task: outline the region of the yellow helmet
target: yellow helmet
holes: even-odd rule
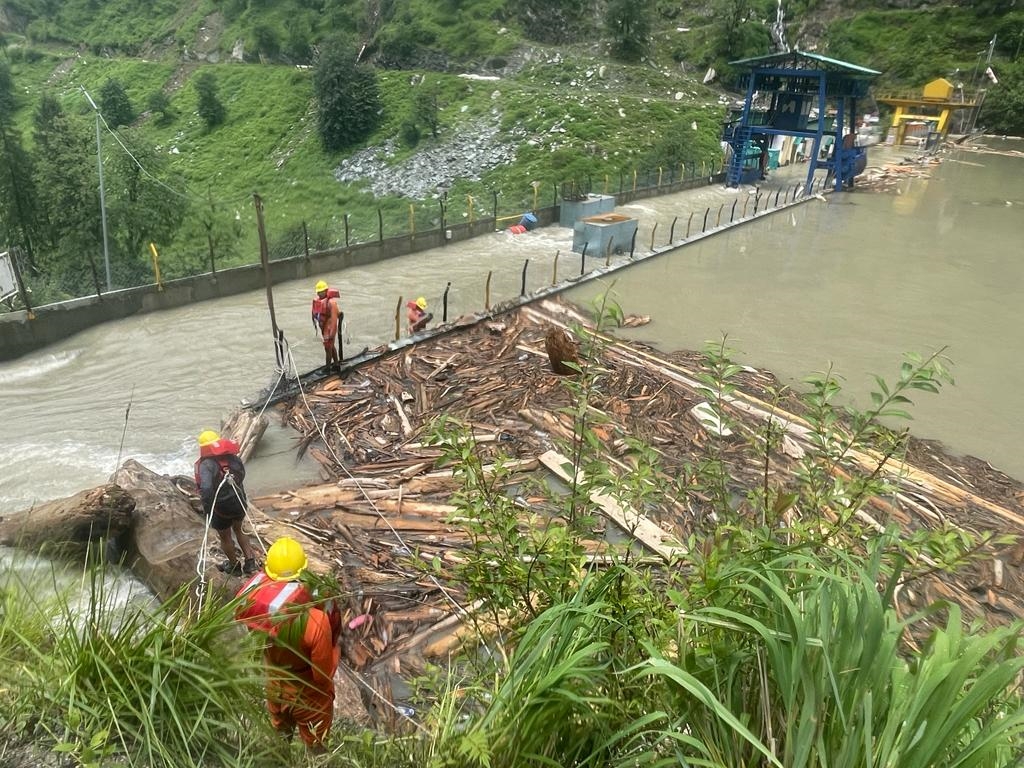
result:
[[[328,285],[325,281],[321,280],[316,283],[315,290],[318,294],[319,293],[328,289]]]
[[[267,553],[264,570],[268,577],[276,581],[284,581],[296,578],[307,568],[307,558],[301,545],[295,540],[289,537],[282,537],[273,543]]]
[[[424,297],[420,297],[416,299],[416,305],[421,309],[427,309],[427,302]]]
[[[220,440],[220,435],[216,432],[212,430],[205,430],[198,435],[198,445],[201,447],[206,447]]]

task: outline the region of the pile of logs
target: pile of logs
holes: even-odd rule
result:
[[[461,481],[431,435],[440,417],[460,420],[485,468],[500,456],[523,515],[522,524],[558,512],[545,494],[529,495],[530,480],[571,483],[577,473],[569,459],[580,436],[572,411],[589,377],[555,374],[551,339],[556,339],[563,373],[578,365],[593,375],[585,416],[610,471],[624,476],[634,470],[633,438],[655,450],[665,477],[686,478],[710,446],[726,467],[738,499],[769,477],[780,488],[812,446],[797,396],[782,391],[771,374],[747,368],[738,373],[724,407],[729,418],[721,424],[707,405],[702,356],[695,353],[665,354],[600,333],[573,306],[549,299],[502,312],[379,355],[339,378],[330,377],[276,407],[276,413],[298,432],[297,451],[311,454],[322,466],[323,484],[288,489],[254,498],[251,522],[264,547],[283,534],[304,544],[315,570],[336,575],[347,599],[343,645],[346,674],[376,717],[393,717],[391,682],[423,672],[427,662],[443,663],[475,629],[466,619],[474,610],[457,575],[470,541],[453,500]],[[908,463],[883,466],[897,492],[867,501],[857,518],[868,529],[896,523],[909,534],[924,527],[1019,535],[1024,531],[1024,487],[973,458],[949,456],[933,443],[912,441]],[[194,576],[204,531],[183,478],[166,478],[128,461],[113,479],[134,501],[136,571],[163,597]],[[623,546],[608,543],[616,537],[655,562],[685,559],[687,538],[712,530],[713,507],[698,489],[677,485],[678,494],[665,496],[654,508],[632,509],[597,489],[590,495],[594,510],[604,520],[585,547],[593,560],[618,556]],[[966,619],[998,623],[1024,617],[1023,546],[1003,543],[984,547],[981,560],[955,578],[935,573],[903,588],[897,596],[897,609],[905,615],[939,597],[962,605]],[[854,450],[844,471],[874,471],[882,457]],[[771,450],[752,455],[751,445],[770,422],[777,438]],[[239,583],[206,568],[208,581],[230,595]],[[236,439],[260,426],[243,419],[225,432]]]

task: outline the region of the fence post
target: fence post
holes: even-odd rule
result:
[[[399,296],[395,311],[395,330],[394,341],[400,340],[401,332],[401,311],[403,303],[403,297]]]
[[[734,216],[736,207],[738,200],[734,199],[733,203],[731,207],[730,218],[730,222],[731,224],[734,220]]]
[[[670,227],[670,234],[667,245],[671,245],[674,239],[674,232],[675,226],[678,220],[678,216],[675,216]]]
[[[443,314],[442,315],[442,322],[446,324],[448,317],[448,298],[449,292],[452,282],[448,281],[442,297]]]
[[[744,195],[744,205],[741,214],[741,219],[745,219],[746,215],[747,208],[749,201],[749,195]]]
[[[473,197],[467,194],[467,208],[468,222],[471,226],[474,222],[474,218]]]
[[[310,256],[309,253],[309,242],[307,225],[305,221],[302,222],[304,241],[304,248],[305,258],[308,260]]]
[[[778,207],[778,200],[781,189],[780,189],[776,191],[776,192],[773,205],[775,206],[773,207]]]
[[[637,181],[638,171],[634,167],[633,173],[633,177],[632,192],[635,193],[637,189]]]
[[[155,243],[151,242],[149,244],[149,248],[151,252],[155,279],[158,290],[162,292],[164,289],[162,283],[159,265],[159,255]],[[12,264],[14,259],[12,254]]]
[[[379,236],[379,241],[383,241],[384,237],[383,232],[383,220],[382,209],[378,208],[377,214],[378,212]]]
[[[521,296],[526,296],[526,285],[527,271],[529,263],[529,258],[527,258],[524,263],[522,271],[521,290]]]
[[[755,194],[755,198],[753,214],[755,216],[757,215],[760,197],[761,197],[760,193]]]
[[[415,236],[415,207],[413,203],[409,203],[409,222],[410,236],[414,238]]]
[[[350,242],[350,233],[349,218],[349,214],[345,213],[344,216],[345,240],[345,245],[348,249]]]
[[[705,212],[703,219],[702,228],[702,233],[704,233],[706,229],[707,220],[710,212],[710,208],[708,207]]]
[[[662,185],[663,172],[663,168],[659,165],[658,181],[658,185],[659,189]]]
[[[590,241],[584,243],[581,253],[581,258],[580,275],[582,276],[585,272],[585,265],[586,251]]]
[[[488,311],[490,310],[490,287],[492,275],[492,271],[489,269],[485,284],[485,310]]]
[[[607,172],[604,176],[604,180],[603,195],[607,195],[609,187],[609,178]]]
[[[631,261],[634,257],[636,238],[639,230],[634,230],[633,235],[631,241],[629,257]]]
[[[493,194],[492,203],[492,215],[496,227],[498,218],[497,214],[498,212],[498,195],[497,190],[491,193]]]
[[[559,258],[560,250],[556,250],[553,262],[552,282],[552,286],[557,285],[558,266],[558,262]]]
[[[693,215],[694,217],[694,212],[691,211],[687,224],[686,233],[684,239],[689,239],[692,221]]]
[[[658,226],[658,222],[656,221],[652,229],[650,250],[653,251],[654,249],[655,234],[657,230]]]
[[[609,238],[609,240],[606,249],[606,261],[605,266],[608,267],[610,266],[612,252],[613,250],[614,238]]]
[[[446,213],[447,191],[444,195],[438,198],[440,209],[440,226],[442,241],[442,245],[447,245],[448,240],[447,236]]]

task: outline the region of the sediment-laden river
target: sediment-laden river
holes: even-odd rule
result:
[[[872,373],[894,375],[904,352],[947,349],[958,384],[937,397],[920,398],[913,428],[918,437],[941,439],[952,451],[976,454],[1012,475],[1024,479],[1024,458],[1017,449],[1019,427],[1024,421],[1024,358],[1021,354],[1020,306],[1024,295],[1024,268],[1020,240],[1024,227],[1024,158],[956,151],[931,168],[931,177],[902,180],[897,193],[857,191],[798,206],[615,273],[613,291],[627,313],[651,315],[652,323],[623,333],[665,348],[695,348],[726,333],[746,363],[774,370],[784,382],[794,383],[832,361],[859,400],[865,397]],[[265,292],[258,292],[104,324],[0,367],[0,513],[105,482],[119,461],[131,455],[158,472],[190,473],[196,435],[276,379]],[[551,283],[557,251],[559,276],[579,272],[580,256],[570,253],[572,231],[554,226],[516,237],[502,232],[407,257],[323,276],[341,289],[347,321],[347,352],[393,339],[397,299],[425,295],[439,317],[441,295],[450,281],[450,317],[482,309],[489,271],[491,303],[518,296],[526,259],[528,291]],[[617,210],[639,218],[638,250],[643,252],[657,223],[657,242],[663,245],[673,220],[749,193],[712,188],[637,202]],[[291,344],[297,371],[322,364],[322,351],[309,317],[312,280],[274,286],[277,318]],[[271,431],[249,476],[256,492],[294,483],[312,470],[291,465],[287,433]],[[569,294],[583,304],[607,286],[587,282]],[[1005,149],[1023,148],[1020,143],[994,142]]]

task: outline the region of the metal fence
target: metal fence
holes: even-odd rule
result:
[[[558,205],[560,201],[590,194],[616,195],[620,203],[642,196],[663,195],[710,183],[724,171],[722,163],[700,163],[667,168],[635,169],[551,185],[535,183],[527,191],[510,194],[493,191],[475,195],[444,195],[435,200],[387,204],[371,212],[361,211],[358,215],[343,212],[318,220],[302,220],[282,226],[271,224],[266,232],[269,261],[285,260],[392,238],[444,232],[454,225],[491,221],[496,229],[518,221],[525,212]],[[156,242],[149,244],[148,252],[129,259],[102,252],[84,255],[74,268],[62,270],[59,278],[32,270],[20,249],[11,247],[12,263],[25,289],[0,304],[0,312],[94,295],[176,279],[216,273],[222,269],[260,263],[259,252],[238,253],[229,243],[210,234],[204,250],[201,246],[164,253]]]

